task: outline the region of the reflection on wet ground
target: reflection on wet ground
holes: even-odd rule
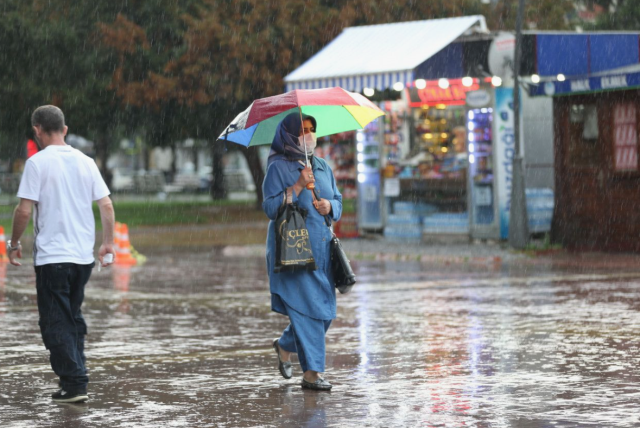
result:
[[[574,426],[640,426],[637,407],[640,397],[637,369],[640,362],[640,269],[598,268],[578,263],[494,266],[436,266],[410,262],[355,262],[359,282],[351,294],[339,297],[339,316],[328,333],[327,379],[335,385],[331,394],[302,390],[299,386],[300,366],[291,381],[279,377],[271,342],[287,324],[284,318],[271,312],[263,258],[227,258],[218,250],[212,252],[151,254],[146,266],[95,271],[87,291],[84,312],[91,330],[86,348],[91,380],[89,402],[83,405],[55,405],[48,396],[57,386],[38,332],[33,270],[28,266],[18,269],[0,264],[0,322],[3,340],[0,344],[0,426],[5,427],[165,426],[268,427],[416,426],[525,427]]]

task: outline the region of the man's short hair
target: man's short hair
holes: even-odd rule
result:
[[[53,132],[64,132],[65,122],[63,112],[58,107],[51,105],[45,105],[37,108],[33,113],[31,117],[31,122],[32,126],[39,126],[43,132],[49,134]]]

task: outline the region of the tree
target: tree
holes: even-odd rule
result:
[[[10,153],[19,154],[29,122],[29,116],[35,107],[47,103],[57,104],[65,111],[70,132],[82,134],[96,142],[96,160],[108,182],[109,175],[105,164],[110,147],[118,135],[145,127],[150,137],[166,143],[171,133],[186,129],[189,125],[178,119],[183,112],[171,105],[164,105],[162,110],[137,109],[119,100],[117,88],[113,84],[113,70],[117,67],[119,59],[101,34],[101,22],[117,22],[118,15],[127,14],[146,25],[147,48],[144,56],[130,55],[134,65],[143,68],[159,67],[167,61],[166,52],[173,50],[176,41],[180,42],[180,33],[174,28],[181,20],[182,7],[197,4],[196,0],[178,2],[171,0],[133,0],[126,2],[77,2],[70,0],[5,0],[0,11],[0,52],[4,60],[0,66],[0,96],[3,102],[0,106],[0,138],[11,143],[0,145],[3,157]]]
[[[600,15],[592,29],[599,30],[637,31],[640,26],[640,2],[628,0],[602,0],[606,5],[606,13]]]
[[[93,45],[96,20],[108,9],[105,2],[73,2],[69,0],[49,0],[11,1],[11,8],[5,8],[0,19],[2,52],[6,59],[0,69],[1,88],[0,92],[3,102],[0,106],[0,128],[11,143],[20,146],[24,143],[23,133],[29,128],[29,115],[38,105],[51,103],[63,108],[71,132],[85,135],[95,141],[98,165],[107,180],[106,161],[109,138],[127,112],[113,101],[113,95],[107,88],[110,76],[111,58]]]
[[[573,0],[527,0],[525,4],[524,19],[524,24],[531,29],[546,30],[565,30],[569,29],[567,16],[574,8]],[[491,14],[487,15],[488,19],[488,25],[491,30],[496,30],[513,31],[515,28],[515,23],[518,5],[518,0],[503,0],[498,2]]]

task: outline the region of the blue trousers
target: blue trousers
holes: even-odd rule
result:
[[[325,335],[331,324],[332,320],[320,320],[311,318],[296,311],[289,306],[285,304],[290,321],[290,323],[283,332],[279,340],[279,346],[286,351],[297,353],[300,364],[303,372],[310,370],[322,373],[325,371]]]
[[[35,266],[36,278],[37,299],[39,314],[39,325],[45,347],[50,351],[50,361],[53,371],[59,376],[62,389],[69,392],[86,392],[88,378],[85,364],[86,360],[84,352],[84,339],[87,332],[87,327],[81,311],[81,306],[84,299],[84,289],[91,275],[94,264],[86,265],[79,265],[71,263],[60,263]]]

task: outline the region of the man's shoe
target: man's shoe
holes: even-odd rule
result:
[[[315,382],[309,382],[303,378],[301,386],[303,388],[322,391],[327,391],[331,390],[332,386],[331,384],[322,378],[317,379]]]
[[[68,392],[62,389],[57,392],[51,395],[54,402],[63,403],[80,403],[88,400],[88,396],[86,392]]]
[[[278,339],[274,339],[273,346],[277,354],[278,358],[278,368],[282,376],[286,379],[290,379],[292,376],[292,363],[289,361],[283,361],[280,357],[280,349],[278,343]]]

